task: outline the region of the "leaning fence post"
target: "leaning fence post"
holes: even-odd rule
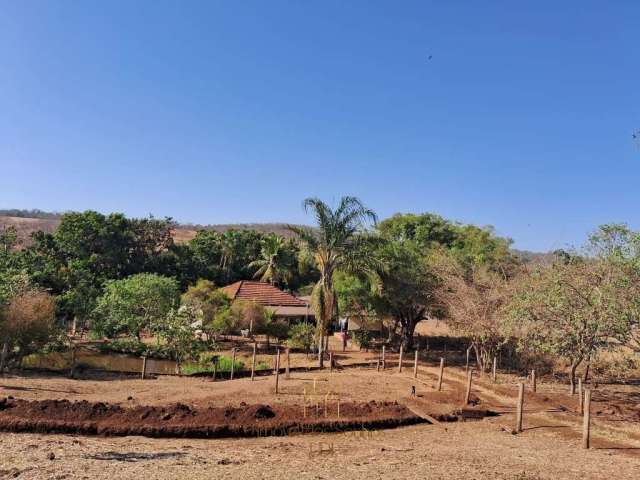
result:
[[[399,355],[398,372],[401,373],[402,371],[403,352],[403,346],[401,343],[400,348]]]
[[[583,448],[588,449],[590,448],[590,413],[591,393],[591,389],[585,389],[584,396],[584,405],[583,428]]]
[[[464,405],[468,405],[470,401],[471,388],[472,384],[473,370],[469,370],[467,374],[467,385],[466,389]]]
[[[141,378],[143,380],[145,380],[146,372],[147,361],[147,357],[146,355],[142,357],[142,361]]]
[[[465,371],[468,372],[469,370],[469,361],[470,351],[471,347],[468,347],[466,351],[466,362]]]
[[[536,373],[535,369],[532,369],[531,374],[532,392],[536,393],[537,389],[536,377]]]
[[[256,356],[257,342],[254,342],[253,347],[252,361],[251,372],[251,381],[254,381],[255,372],[256,360]]]
[[[234,348],[232,348],[232,357],[230,373],[230,379],[233,380],[234,378],[235,365],[236,353],[236,349]]]
[[[438,385],[437,390],[440,391],[441,391],[442,383],[443,379],[444,361],[444,357],[441,357],[440,360],[440,364],[438,381]]]
[[[496,383],[497,377],[497,358],[495,355],[493,358],[493,364],[492,373],[493,383]]]
[[[583,414],[584,412],[584,398],[582,384],[582,379],[578,377],[578,389],[579,401],[578,399],[579,405],[579,414]]]
[[[517,405],[516,420],[516,432],[518,433],[522,432],[523,414],[524,392],[524,383],[520,383],[519,385]]]
[[[280,363],[280,349],[277,350],[276,359],[276,365],[275,386],[275,393],[278,394],[279,379]]]
[[[418,351],[417,348],[415,352],[414,363],[414,378],[417,378],[418,374]]]

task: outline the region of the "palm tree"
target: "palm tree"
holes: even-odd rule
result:
[[[285,240],[281,237],[276,235],[269,235],[263,239],[260,257],[249,264],[249,268],[257,268],[253,278],[260,278],[260,281],[268,282],[272,285],[276,285],[282,282],[287,282],[291,279],[292,259]]]
[[[310,257],[320,273],[320,278],[314,287],[312,294],[312,303],[317,323],[316,333],[319,344],[319,366],[323,367],[323,356],[322,352],[327,328],[338,314],[337,301],[333,284],[333,276],[336,271],[341,270],[353,273],[370,273],[374,268],[374,258],[367,247],[370,239],[364,232],[368,222],[377,223],[377,216],[373,211],[365,207],[360,200],[354,197],[344,196],[334,211],[327,204],[316,198],[306,198],[303,204],[306,212],[310,211],[314,214],[317,225],[316,229],[296,227],[289,227],[298,237],[305,251]]]

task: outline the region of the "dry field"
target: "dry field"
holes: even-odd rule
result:
[[[526,390],[524,432],[513,435],[516,382],[525,380],[502,374],[495,385],[486,376],[474,382],[472,399],[478,404],[475,408],[491,410],[500,414],[477,421],[414,425],[395,429],[256,438],[204,439],[88,436],[30,433],[0,433],[0,478],[180,478],[295,478],[299,479],[384,478],[504,478],[513,479],[602,478],[640,478],[640,387],[599,385],[594,391],[592,449],[580,449],[581,418],[575,411],[577,399],[566,394],[566,386],[540,382],[536,394]],[[143,381],[134,377],[95,375],[78,380],[38,373],[0,377],[0,396],[30,400],[61,399],[106,402],[124,407],[165,406],[179,401],[196,410],[233,405],[269,404],[273,407],[301,405],[304,391],[319,403],[328,391],[340,396],[342,402],[397,402],[421,414],[435,415],[453,412],[461,406],[464,390],[464,369],[447,368],[442,392],[435,391],[436,367],[420,365],[418,380],[413,379],[410,361],[400,374],[391,358],[386,371],[378,373],[374,368],[347,368],[332,372],[293,372],[289,381],[280,376],[280,394],[274,395],[274,376],[212,382],[208,379],[165,376]],[[415,384],[417,397],[409,395]]]

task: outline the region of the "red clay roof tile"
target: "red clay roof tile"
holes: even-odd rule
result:
[[[220,289],[232,300],[239,299],[255,302],[262,305],[279,306],[306,306],[306,303],[290,294],[283,291],[267,283],[255,281],[242,280],[226,286]]]

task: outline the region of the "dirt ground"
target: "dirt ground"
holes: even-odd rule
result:
[[[472,396],[480,407],[501,413],[481,421],[416,425],[387,430],[237,439],[157,439],[141,437],[117,437],[0,433],[0,478],[84,478],[258,478],[474,478],[536,479],[541,478],[640,478],[640,418],[635,414],[640,409],[639,386],[598,385],[594,392],[592,450],[580,449],[581,418],[576,412],[576,398],[567,394],[565,385],[540,382],[536,394],[526,388],[524,432],[513,435],[516,382],[525,380],[502,374],[495,385],[486,377],[474,380]],[[396,401],[421,414],[447,413],[461,406],[465,387],[465,370],[447,367],[442,393],[434,390],[437,369],[433,365],[420,367],[417,381],[413,377],[409,361],[402,373],[391,367],[381,373],[372,368],[349,368],[332,372],[294,372],[289,380],[280,377],[280,394],[274,395],[275,376],[212,382],[208,378],[163,377],[143,381],[131,376],[96,375],[77,380],[45,374],[28,374],[0,377],[0,397],[35,400],[58,399],[106,402],[124,407],[160,406],[181,402],[195,409],[239,404],[300,405],[305,391],[309,397],[321,399],[328,391],[345,401]],[[415,384],[417,397],[409,395]]]

